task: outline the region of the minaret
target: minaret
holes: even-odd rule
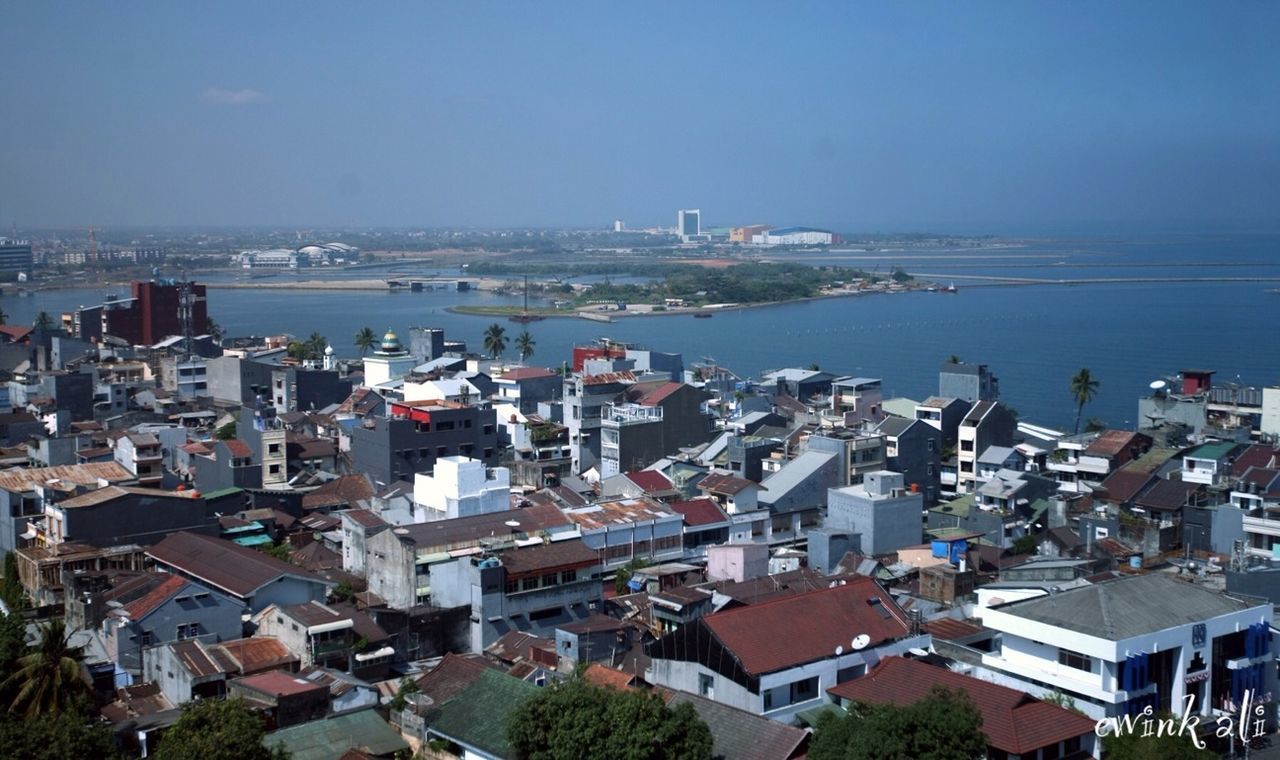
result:
[[[334,368],[335,359],[334,356],[334,350],[331,345],[327,345],[324,351],[323,364],[323,370],[330,370]]]

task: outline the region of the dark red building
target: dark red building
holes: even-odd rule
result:
[[[132,297],[127,302],[122,300],[105,310],[106,332],[110,335],[123,339],[134,345],[153,345],[171,336],[183,334],[181,311],[182,284],[173,281],[159,282],[150,281],[146,282],[134,281],[132,285]],[[191,316],[192,336],[207,334],[208,328],[206,286],[192,282],[188,284],[192,295]]]

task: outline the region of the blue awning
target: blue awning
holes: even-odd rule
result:
[[[644,582],[634,577],[629,579],[627,583],[627,587],[634,591],[638,592],[644,589]]]
[[[268,535],[257,535],[253,536],[245,536],[232,539],[236,544],[243,546],[257,546],[265,544],[272,544],[273,540]]]

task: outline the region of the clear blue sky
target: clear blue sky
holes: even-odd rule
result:
[[[634,226],[673,223],[677,207],[701,206],[706,224],[812,224],[850,231],[947,229],[955,231],[1280,229],[1280,2],[868,3],[272,3],[7,2],[0,10],[0,225],[361,225],[604,226],[617,217]]]

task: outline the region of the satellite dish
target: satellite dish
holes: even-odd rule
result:
[[[514,520],[509,520],[504,523],[507,527],[516,528],[520,527],[520,523],[513,519]]]
[[[1167,386],[1167,382],[1163,380],[1157,380],[1150,383],[1149,386],[1153,391],[1159,391],[1165,389]]]
[[[841,645],[837,645],[835,648],[835,655],[838,656],[842,655],[844,651],[844,647]]]
[[[870,642],[870,637],[866,634],[859,634],[852,639],[851,648],[855,651],[859,651],[867,647]]]

